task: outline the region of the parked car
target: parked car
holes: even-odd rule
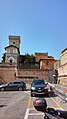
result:
[[[37,94],[47,94],[48,96],[48,90],[47,83],[44,83],[46,82],[42,79],[37,79],[37,78],[33,80],[31,86],[31,96],[35,96]]]
[[[16,80],[11,82],[10,82],[6,84],[0,85],[0,91],[4,91],[7,90],[5,91],[12,90],[20,90],[18,91],[26,90],[26,83],[22,81],[18,80],[17,82]]]
[[[4,83],[0,82],[0,86],[1,85]]]

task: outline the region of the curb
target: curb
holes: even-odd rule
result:
[[[66,88],[62,90],[59,89],[58,86],[57,86],[53,84],[48,83],[48,84],[51,88],[53,90],[54,89],[55,90],[59,93],[65,97],[67,97],[67,88]]]

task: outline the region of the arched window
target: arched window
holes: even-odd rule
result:
[[[10,65],[12,65],[12,59],[10,59]]]

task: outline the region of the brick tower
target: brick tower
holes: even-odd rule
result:
[[[20,36],[9,36],[9,45],[6,47],[5,48],[6,53],[5,54],[5,63],[9,65],[17,66],[19,62],[20,50]]]

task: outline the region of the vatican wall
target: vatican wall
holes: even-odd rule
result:
[[[32,79],[38,77],[36,78],[41,78],[45,80],[49,80],[49,72],[47,70],[33,69],[19,69],[18,71],[17,67],[11,66],[7,66],[3,67],[5,66],[0,66],[0,78],[1,82],[7,83],[8,82],[15,80],[23,80],[27,83],[31,83]]]
[[[0,70],[0,78],[1,82],[5,83],[9,82],[13,80],[15,80],[15,76],[16,68],[12,66],[12,67],[7,66],[3,67],[1,65]]]
[[[32,83],[30,82],[34,79],[32,78],[37,78],[35,77],[40,78],[45,80],[49,80],[49,72],[47,70],[33,69],[24,69],[26,70],[22,69],[20,70],[18,70],[18,78],[20,79],[24,79],[26,81],[24,82],[30,83]]]

